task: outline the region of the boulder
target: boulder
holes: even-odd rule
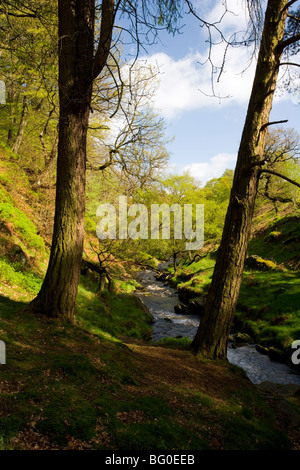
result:
[[[188,307],[185,305],[180,303],[176,305],[175,304],[174,309],[175,313],[183,315],[187,315],[189,313],[188,311]]]
[[[280,350],[273,347],[270,347],[268,351],[268,355],[270,359],[270,360],[278,362],[285,362],[285,356],[284,352]]]
[[[244,333],[239,333],[241,332],[234,334],[234,341],[238,344],[244,344],[251,343],[253,342],[251,337],[248,334]]]
[[[183,315],[196,315],[200,316],[203,314],[205,302],[205,298],[201,297],[200,297],[192,299],[187,303],[189,304],[180,303],[174,306],[174,312]]]
[[[201,316],[203,313],[204,312],[205,300],[203,297],[199,297],[194,299],[189,302],[187,307],[189,315],[190,314]]]
[[[247,258],[245,262],[245,268],[247,268],[255,270],[268,271],[277,269],[277,264],[270,260],[266,260],[257,255],[252,255],[248,257]]]
[[[29,257],[27,255],[19,245],[13,245],[11,249],[11,259],[12,257],[13,261],[16,261],[27,267],[30,267],[31,265]]]
[[[257,344],[256,343],[255,349],[260,353],[266,355],[268,355],[268,348],[261,346],[263,345]]]

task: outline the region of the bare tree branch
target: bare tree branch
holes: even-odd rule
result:
[[[296,35],[289,38],[280,42],[278,46],[279,50],[283,51],[286,48],[291,45],[296,43],[296,42],[300,41],[300,33],[296,34]]]
[[[110,51],[112,36],[113,29],[115,18],[116,11],[115,10],[115,0],[102,0],[102,15],[101,22],[100,37],[98,46],[97,51],[95,55],[91,80],[95,79],[101,72],[106,64],[108,56]]]
[[[287,120],[280,120],[282,121],[277,121],[269,122],[260,127],[260,132],[264,130],[267,126],[268,127],[272,125],[275,125],[285,123],[289,121]]]
[[[283,12],[299,0],[290,0],[285,6],[283,10],[281,11]]]
[[[300,188],[300,183],[299,183],[284,175],[275,171],[267,169],[262,169],[258,172],[261,173],[266,173],[277,176],[283,179]]]
[[[300,67],[300,64],[291,62],[283,62],[279,64],[281,65],[279,66],[293,66]]]

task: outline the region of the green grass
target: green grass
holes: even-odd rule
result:
[[[188,350],[190,349],[191,341],[188,337],[178,338],[170,337],[166,337],[159,340],[155,341],[156,346],[161,346],[163,347],[179,349],[184,350]]]
[[[27,269],[20,263],[12,263],[5,259],[0,259],[0,276],[2,284],[7,284],[11,286],[18,286],[18,292],[26,295],[27,293],[32,294],[37,294],[41,286],[42,281],[41,277],[37,274]]]
[[[13,204],[8,202],[0,202],[0,217],[2,221],[9,223],[13,226],[13,230],[18,233],[19,237],[25,240],[29,247],[40,251],[45,249],[44,242],[41,236],[37,235],[36,231],[36,227],[32,221],[28,219],[26,215]]]
[[[103,335],[91,336],[83,331],[80,327],[67,324],[61,324],[28,314],[24,315],[19,311],[25,303],[12,301],[2,296],[0,296],[0,336],[7,344],[7,365],[1,369],[1,380],[5,383],[11,382],[11,389],[1,394],[0,417],[0,436],[5,448],[9,447],[12,437],[25,428],[42,435],[46,434],[54,445],[67,446],[69,441],[80,440],[89,441],[96,436],[97,420],[104,416],[113,396],[119,389],[121,384],[136,384],[136,379],[133,374],[131,356],[128,349],[120,342],[103,341]],[[120,403],[115,398],[116,410],[120,409]],[[99,403],[99,397],[107,397],[103,403]],[[113,331],[113,335],[117,338],[117,332]]]
[[[257,342],[267,346],[272,346],[283,349],[288,348],[293,340],[300,339],[300,307],[299,303],[300,281],[300,277],[299,272],[249,272],[244,274],[243,282],[241,288],[236,314],[236,319],[240,325],[252,335]]]
[[[134,297],[126,294],[110,294],[107,292],[102,293],[101,297],[95,293],[97,290],[97,282],[82,276],[77,298],[77,320],[82,327],[100,336],[114,341],[118,341],[124,336],[140,339],[150,339],[152,331],[151,326],[151,317],[139,308]]]
[[[94,291],[96,283],[82,276],[77,304],[77,323],[73,325],[29,314],[23,314],[21,310],[25,303],[11,300],[4,296],[0,296],[0,336],[7,344],[7,365],[1,366],[0,399],[0,449],[17,449],[38,447],[42,449],[147,450],[186,450],[226,448],[230,449],[288,448],[290,444],[275,427],[270,415],[265,411],[265,406],[251,388],[250,396],[246,394],[244,378],[224,367],[224,390],[226,390],[226,376],[240,383],[241,389],[234,387],[235,400],[232,391],[224,394],[221,402],[208,390],[197,390],[192,384],[186,389],[154,380],[144,389],[145,379],[137,367],[135,353],[122,342],[130,335],[141,338],[149,328],[148,317],[138,308],[130,296],[105,295],[101,299]],[[189,360],[189,351],[179,351],[187,348],[186,340],[164,341],[159,346],[177,348],[173,351]],[[127,322],[135,322],[135,329],[128,328]]]
[[[300,218],[297,210],[294,215],[281,217],[279,216],[268,224],[264,231],[250,241],[249,246],[249,254],[254,254],[259,255],[266,259],[274,260],[278,264],[284,263],[287,267],[296,265],[300,260],[300,237],[299,232]]]

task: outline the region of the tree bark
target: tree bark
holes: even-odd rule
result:
[[[33,312],[56,318],[61,318],[73,321],[76,298],[80,274],[84,234],[86,155],[86,145],[92,87],[92,77],[94,41],[94,20],[95,8],[94,1],[86,0],[59,0],[59,97],[60,105],[56,195],[54,229],[49,263],[46,275],[39,294],[28,307]]]
[[[274,95],[282,51],[280,44],[283,38],[287,13],[286,0],[269,0],[266,11],[264,25],[255,76],[238,154],[232,189],[224,227],[215,267],[203,315],[198,330],[191,347],[193,352],[212,359],[220,358],[225,359],[227,355],[227,343],[239,293],[247,249],[251,231],[251,225],[258,186],[261,165],[263,161],[265,141],[271,108]]]
[[[53,236],[48,267],[40,292],[25,310],[51,317],[70,321],[74,320],[76,298],[80,274],[84,235],[85,209],[86,155],[86,145],[93,81],[96,77],[95,70],[100,74],[106,63],[110,48],[114,18],[114,0],[102,0],[102,19],[98,49],[94,59],[94,46],[95,0],[58,0],[59,36],[59,102],[60,106],[55,213]]]

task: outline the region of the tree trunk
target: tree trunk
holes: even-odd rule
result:
[[[286,0],[269,0],[266,11],[264,27],[253,86],[240,145],[228,209],[215,267],[203,315],[196,335],[192,343],[192,351],[209,358],[227,358],[227,343],[239,293],[247,249],[251,231],[251,226],[260,173],[260,168],[263,162],[264,149],[268,123],[274,94],[282,51],[280,45],[283,38],[287,13]]]
[[[16,97],[16,93],[14,89],[14,85],[12,84],[7,91],[8,98],[7,102],[9,106],[9,110],[10,118],[8,133],[7,138],[7,144],[11,147],[13,146],[14,136],[14,129],[16,121],[16,103],[17,99]]]
[[[31,311],[51,317],[61,318],[73,321],[76,298],[80,274],[84,234],[86,159],[86,144],[92,86],[93,49],[94,45],[94,1],[80,0],[76,1],[66,0],[59,0],[59,92],[60,108],[56,195],[54,229],[50,258],[46,276],[39,294],[28,307]]]
[[[14,143],[12,149],[14,153],[18,153],[20,147],[23,139],[24,132],[26,128],[28,120],[27,118],[28,114],[28,97],[24,94],[23,100],[22,111],[18,129],[17,135]]]
[[[48,188],[55,185],[53,181],[55,173],[56,165],[56,161],[58,141],[58,136],[55,136],[53,142],[52,148],[46,160],[46,154],[45,156],[46,163],[44,168],[38,175],[35,182],[33,184],[33,188],[35,189],[39,187],[44,188]]]
[[[104,273],[103,272],[100,276],[98,290],[96,291],[100,293],[101,295],[103,291],[104,291],[106,282],[106,274]]]

